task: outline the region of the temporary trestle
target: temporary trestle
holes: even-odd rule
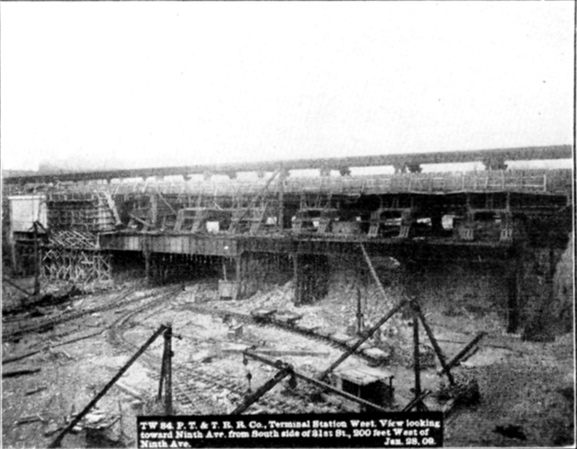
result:
[[[61,280],[66,280],[81,283],[111,281],[111,272],[110,255],[100,251],[92,250],[49,247],[44,249],[42,257],[43,275],[50,279]]]
[[[50,246],[72,249],[98,249],[97,236],[96,234],[89,232],[84,232],[72,230],[60,230],[52,232],[48,235],[48,242]]]

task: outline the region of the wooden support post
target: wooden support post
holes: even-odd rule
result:
[[[177,212],[172,206],[163,196],[158,187],[155,187],[157,193],[159,198],[161,199],[166,206],[170,209],[172,214],[177,215]]]
[[[172,348],[172,323],[168,323],[164,325],[166,329],[164,333],[164,357],[166,366],[165,369],[165,390],[164,394],[165,406],[165,415],[172,415],[172,355],[173,357]]]
[[[33,294],[37,296],[40,292],[40,283],[39,279],[40,275],[40,262],[39,253],[38,230],[38,226],[36,220],[33,224],[34,238],[34,290]]]
[[[367,252],[363,244],[361,243],[360,245],[363,255],[368,266],[371,274],[376,283],[379,290],[384,299],[387,296],[383,286],[379,278]]]
[[[551,325],[552,315],[551,306],[554,302],[555,291],[554,290],[554,277],[556,269],[555,256],[555,251],[552,242],[549,242],[547,269],[545,276],[547,301],[541,301],[540,313],[539,311],[540,336],[539,340],[546,342],[554,341],[555,338],[551,329]]]
[[[362,300],[361,291],[359,286],[357,283],[356,287],[357,307],[357,327],[356,331],[357,335],[361,335],[363,331],[364,327],[364,322],[363,317],[364,319],[362,308]]]
[[[303,285],[303,281],[301,272],[301,268],[299,260],[299,256],[296,252],[292,255],[293,261],[294,283],[295,288],[294,301],[295,306],[302,305],[302,301],[303,291],[302,293]]]
[[[317,298],[317,281],[319,272],[317,262],[317,256],[313,255],[307,255],[307,262],[305,265],[305,277],[307,284],[307,290],[305,300],[307,304],[313,303]]]
[[[293,260],[295,291],[295,305],[309,304],[316,300],[321,299],[327,292],[329,266],[325,257],[305,254],[299,255],[294,253]]]
[[[329,256],[323,255],[320,256],[320,262],[321,268],[318,279],[316,296],[317,300],[324,298],[327,294],[329,289],[330,277],[330,265],[328,257]]]
[[[350,348],[319,376],[319,379],[323,379],[352,354],[369,338],[383,325],[396,313],[406,304],[406,300],[402,300],[382,318],[371,328],[367,330],[351,348]]]
[[[519,324],[519,313],[518,290],[518,273],[519,269],[517,261],[515,261],[514,266],[508,269],[507,280],[507,333],[513,333],[517,331]]]
[[[158,275],[161,285],[166,283],[167,276],[167,266],[166,261],[167,257],[166,254],[158,254],[157,257],[157,269]]]
[[[150,246],[147,238],[145,237],[143,240],[143,253],[145,261],[145,270],[146,282],[149,287],[152,283],[152,272],[151,255]]]
[[[14,273],[19,273],[21,269],[20,264],[20,259],[17,254],[17,246],[12,236],[10,242],[11,258],[12,266]]]
[[[387,412],[387,410],[381,406],[345,392],[317,379],[305,375],[294,370],[292,366],[278,361],[273,361],[247,350],[243,353],[247,356],[280,370],[289,368],[289,373],[295,377],[320,388],[323,390],[329,391],[335,394],[373,410],[381,412]]]
[[[240,414],[250,407],[250,406],[256,402],[269,391],[273,388],[285,378],[291,374],[291,370],[287,367],[285,367],[275,374],[275,376],[269,380],[263,385],[260,387],[253,393],[246,397],[244,401],[236,408],[229,414],[234,415]]]
[[[133,214],[129,214],[130,218],[142,224],[143,226],[143,230],[148,230],[148,229],[153,227],[154,226],[150,223],[138,217]]]
[[[226,262],[226,257],[223,257],[222,260],[223,279],[225,282],[228,281],[227,273]]]
[[[158,197],[156,194],[152,194],[149,196],[150,200],[150,210],[149,215],[150,223],[152,228],[156,228],[158,225]]]
[[[235,257],[235,275],[236,287],[235,300],[239,299],[243,299],[245,295],[244,286],[244,280],[246,273],[246,262],[244,257],[242,253]]]
[[[555,258],[555,254],[554,250],[553,243],[549,243],[548,262],[548,268],[546,276],[546,282],[548,289],[547,293],[548,295],[548,299],[547,303],[552,305],[554,298],[554,278],[556,269]]]
[[[294,291],[294,295],[293,302],[295,306],[299,306],[299,279],[298,264],[297,255],[295,254],[291,254],[291,256],[293,263],[293,275]]]
[[[461,351],[447,363],[446,368],[449,369],[458,364],[459,361],[468,353],[470,349],[478,343],[486,334],[485,332],[479,332]],[[445,371],[445,369],[442,369],[437,372],[441,376]]]
[[[158,393],[157,397],[157,401],[159,401],[162,399],[164,390],[164,382],[166,374],[166,352],[164,352],[162,357],[160,374],[159,383]]]
[[[445,360],[445,358],[439,345],[421,310],[419,305],[415,303],[414,308],[420,319],[426,332],[428,337],[432,344],[436,354],[441,364],[443,371],[446,375],[451,385],[455,385],[455,381]]]
[[[413,309],[413,315],[412,319],[413,325],[414,352],[414,360],[413,364],[414,368],[414,376],[415,380],[414,393],[415,399],[420,397],[421,393],[420,368],[420,360],[419,337],[419,322],[417,312]],[[417,405],[418,410],[420,411],[420,401]]]
[[[419,395],[414,397],[401,411],[402,412],[410,412],[415,406],[419,407],[423,410],[426,411],[427,408],[423,402],[424,398],[431,394],[431,390],[425,390]]]
[[[278,226],[281,232],[284,230],[284,209],[285,205],[284,198],[284,185],[286,177],[285,171],[281,169],[281,171],[278,182],[279,195],[278,218]]]

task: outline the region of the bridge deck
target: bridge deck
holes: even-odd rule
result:
[[[458,257],[459,253],[463,260],[479,259],[481,257],[492,260],[505,260],[516,250],[513,242],[465,242],[447,238],[437,238],[417,240],[410,240],[395,238],[384,238],[372,239],[365,236],[333,237],[299,237],[282,235],[270,236],[209,236],[186,234],[177,235],[154,233],[109,233],[99,235],[99,246],[101,250],[114,251],[128,251],[230,257],[236,257],[246,253],[257,253],[343,255],[359,252],[361,242],[370,254],[402,257],[422,257],[428,259],[435,259],[450,251],[452,257]]]
[[[573,175],[572,170],[565,169],[549,170],[497,171],[477,171],[457,173],[452,172],[392,174],[330,177],[290,177],[284,180],[282,188],[285,195],[298,195],[304,193],[311,193],[350,196],[406,193],[445,194],[467,192],[512,192],[538,194],[555,194],[568,195],[572,192]],[[139,194],[197,195],[221,197],[248,196],[262,194],[278,194],[280,187],[278,178],[271,181],[264,193],[265,187],[270,178],[250,180],[236,179],[193,181],[157,181],[123,182],[107,184],[95,183],[66,185],[62,184],[45,188],[49,192],[71,195],[78,193],[89,193],[97,191],[107,191],[114,195]]]

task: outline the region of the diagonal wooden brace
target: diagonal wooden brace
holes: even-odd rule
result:
[[[428,337],[432,344],[436,354],[441,364],[443,371],[446,375],[451,385],[455,384],[454,378],[446,361],[443,353],[434,335],[432,330],[428,324],[418,304],[414,303],[413,307],[415,311],[418,315],[421,321],[426,332]]]
[[[330,373],[346,359],[351,355],[369,338],[383,325],[396,313],[406,304],[407,300],[402,300],[392,309],[372,327],[363,333],[359,340],[328,368],[319,376],[320,380],[324,379]]]

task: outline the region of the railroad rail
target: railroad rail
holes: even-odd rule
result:
[[[336,332],[322,332],[317,329],[308,327],[299,327],[295,321],[279,319],[276,315],[280,316],[281,314],[271,313],[265,317],[252,315],[228,310],[223,310],[216,307],[207,307],[199,305],[191,304],[186,306],[185,310],[189,310],[208,315],[222,317],[231,317],[242,323],[265,327],[269,327],[283,330],[292,333],[300,335],[310,339],[314,339],[325,344],[328,344],[340,350],[349,350],[356,342],[359,339],[355,337],[344,338],[344,336]],[[373,355],[376,351],[371,351],[372,347],[367,346],[360,352],[355,353],[355,355],[373,364],[380,364],[387,361],[387,356],[384,352],[378,355]]]
[[[125,299],[136,293],[136,289],[131,289],[123,293],[107,304],[90,308],[82,311],[64,313],[49,317],[42,317],[35,319],[23,326],[7,325],[3,325],[3,330],[2,335],[3,339],[9,341],[28,333],[37,332],[42,332],[60,324],[75,320],[94,313],[98,313],[131,306],[143,302],[153,304],[157,303],[177,291],[180,287],[173,286],[156,289],[134,298]]]
[[[200,364],[181,363],[173,365],[172,379],[175,397],[178,405],[184,413],[203,414],[226,413],[230,410],[214,401],[214,397],[224,393],[232,403],[240,402],[247,391],[246,386],[237,380],[225,377],[217,369]],[[164,305],[157,301],[153,301],[122,315],[110,329],[109,336],[110,343],[118,347],[134,350],[135,346],[124,337],[125,333],[137,325],[135,318],[144,313],[158,308]],[[258,403],[259,409],[271,413],[296,413],[303,412],[303,407],[297,406],[294,402],[288,403],[269,396],[260,399]],[[151,377],[156,380],[161,379],[158,370],[162,358],[148,351],[141,356],[141,360],[152,368],[150,372]],[[307,404],[309,399],[305,393],[295,391],[291,393],[303,400],[301,404]],[[324,404],[334,412],[345,411],[340,404],[328,404]],[[267,325],[260,322],[261,326]]]

